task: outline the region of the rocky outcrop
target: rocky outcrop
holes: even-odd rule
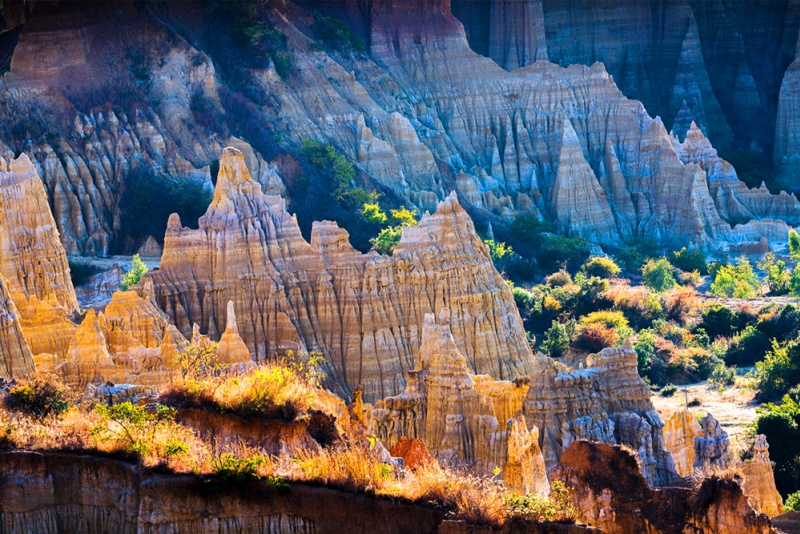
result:
[[[0,274],[0,379],[6,380],[31,377],[35,371],[35,366],[32,353],[22,331],[19,321],[17,309],[6,287],[4,278]]]
[[[433,455],[444,461],[465,461],[488,473],[500,466],[506,482],[546,492],[545,466],[552,467],[573,441],[583,439],[625,444],[634,449],[647,480],[654,484],[670,483],[677,479],[669,453],[663,448],[662,423],[649,401],[649,391],[636,372],[636,355],[629,345],[621,349],[606,349],[590,357],[584,369],[570,372],[562,365],[540,354],[532,374],[513,381],[496,381],[487,376],[471,375],[450,334],[445,312],[437,325],[431,315],[426,320],[416,369],[410,373],[407,388],[401,395],[376,402],[370,413],[369,431],[391,447],[403,437],[422,439]]]
[[[524,418],[519,416],[523,398],[529,389],[526,381],[496,382],[488,377],[473,376],[468,370],[466,360],[457,347],[451,334],[449,310],[443,309],[437,324],[432,314],[426,315],[423,326],[422,341],[414,370],[409,372],[408,384],[401,395],[377,401],[371,412],[369,431],[391,449],[403,438],[421,439],[433,456],[446,463],[467,463],[483,473],[492,473],[496,467],[502,469],[504,482],[518,491],[546,494],[549,488],[536,430],[530,433]]]
[[[779,182],[796,190],[798,185],[797,177],[800,170],[800,137],[797,132],[800,131],[800,35],[794,60],[787,68],[781,84],[777,109],[777,118],[775,128],[775,141],[773,155],[773,165],[779,173]]]
[[[220,364],[228,365],[253,361],[246,345],[239,334],[238,327],[236,320],[233,301],[229,301],[227,306],[226,315],[226,327],[220,339],[217,351],[217,359]]]
[[[640,473],[634,455],[622,447],[577,440],[565,453],[550,475],[555,479],[563,481],[569,489],[578,512],[577,520],[599,528],[604,532],[613,533],[646,532],[660,533],[705,532],[770,533],[774,532],[767,517],[756,512],[748,503],[736,478],[722,478],[712,476],[693,489],[673,487],[658,489],[651,488]]]
[[[18,294],[27,299],[34,297],[46,301],[52,296],[67,314],[79,309],[71,278],[67,259],[59,238],[59,232],[51,214],[46,193],[37,173],[29,158],[24,154],[7,162],[0,157],[0,273],[5,277],[9,292],[13,295]],[[27,304],[20,298],[14,297],[20,307]]]
[[[255,358],[262,360],[289,351],[320,351],[327,361],[329,378],[336,390],[348,395],[356,385],[363,384],[367,401],[397,393],[405,386],[405,373],[413,368],[420,341],[424,314],[450,307],[453,313],[453,332],[471,370],[509,379],[529,371],[532,357],[509,289],[494,267],[469,218],[453,195],[439,205],[436,214],[424,216],[417,227],[404,229],[403,236],[391,257],[360,253],[349,246],[347,233],[331,223],[315,223],[310,244],[302,238],[296,220],[286,212],[281,199],[264,195],[247,170],[241,152],[230,147],[223,152],[214,199],[197,230],[183,228],[176,216],[170,220],[160,269],[145,276],[154,283],[157,302],[187,337],[194,322],[213,339],[221,335],[229,302],[233,302],[240,335]]]
[[[751,506],[757,511],[772,517],[783,513],[783,502],[776,488],[772,466],[769,457],[766,436],[756,435],[752,458],[742,461],[732,452],[728,436],[717,420],[709,413],[699,421],[687,410],[672,413],[667,419],[664,431],[666,447],[672,455],[678,472],[681,476],[701,476],[709,471],[729,469],[733,472],[741,472],[743,490]]]
[[[266,481],[247,486],[249,491],[212,491],[195,476],[155,474],[135,465],[104,458],[58,453],[5,452],[0,455],[0,482],[5,490],[0,495],[0,528],[4,531],[67,532],[106,532],[150,534],[167,531],[183,534],[198,532],[221,534],[232,531],[330,534],[346,531],[358,534],[381,532],[396,534],[407,532],[439,532],[443,534],[469,534],[494,532],[508,534],[520,531],[513,526],[494,529],[445,519],[445,511],[424,505],[397,502],[320,487],[292,484],[287,491],[278,491]],[[530,522],[525,525],[525,532],[536,534],[576,534],[590,530],[580,526]]]

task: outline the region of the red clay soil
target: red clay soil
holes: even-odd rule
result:
[[[413,470],[423,465],[425,465],[434,461],[428,452],[426,447],[423,441],[418,439],[409,439],[404,436],[391,448],[390,453],[392,457],[403,458],[405,467]]]

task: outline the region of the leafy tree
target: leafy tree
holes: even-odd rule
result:
[[[570,340],[570,336],[565,325],[557,321],[553,321],[551,326],[545,333],[542,345],[542,349],[552,357],[557,358],[563,355],[569,347]]]
[[[591,256],[583,265],[580,270],[588,276],[596,276],[602,278],[612,278],[618,276],[621,271],[620,267],[610,257],[596,256]]]
[[[489,249],[491,258],[496,268],[500,271],[504,271],[511,261],[513,259],[514,253],[511,247],[502,242],[498,242],[490,239],[486,239],[482,241]]]
[[[785,511],[800,511],[800,491],[787,495],[784,505]]]
[[[718,303],[703,308],[701,326],[712,340],[718,337],[730,337],[737,326],[737,318],[735,313],[728,307]]]
[[[793,260],[800,260],[800,235],[795,229],[790,229],[788,233],[788,244],[790,256]]]
[[[786,393],[793,387],[800,384],[800,340],[791,340],[787,342],[781,343],[772,341],[772,349],[766,353],[764,360],[756,363],[756,386],[761,396],[767,398],[775,398]]]
[[[789,291],[792,296],[796,297],[800,296],[800,267],[795,267],[791,274],[789,278],[788,287],[789,285]]]
[[[800,408],[797,391],[784,396],[780,405],[769,403],[757,409],[758,416],[753,425],[755,433],[765,435],[770,445],[770,458],[774,464],[773,470],[777,489],[783,495],[787,495],[798,490],[800,482]]]
[[[790,290],[790,272],[787,268],[785,261],[781,260],[777,260],[775,254],[770,252],[763,259],[757,266],[766,273],[766,279],[770,294],[776,296],[788,294]]]
[[[634,349],[637,354],[637,368],[640,376],[649,378],[652,363],[656,355],[656,339],[653,331],[649,329],[644,329],[638,332],[636,342],[634,345]]]
[[[708,273],[708,266],[705,254],[699,249],[688,250],[684,246],[680,251],[670,253],[669,260],[672,265],[685,272],[697,271],[702,274]]]
[[[379,204],[376,202],[374,203],[365,203],[363,206],[362,215],[368,224],[381,225],[386,224],[388,218],[385,212],[381,208]]]
[[[155,410],[151,411],[143,407],[135,405],[129,401],[109,406],[102,404],[97,404],[95,408],[100,418],[100,423],[93,429],[92,434],[95,438],[104,441],[113,441],[120,445],[129,453],[141,458],[145,457],[153,444],[156,431],[165,424],[174,420],[175,414],[174,410],[162,405],[156,405]]]
[[[673,275],[674,269],[666,258],[661,258],[657,260],[649,259],[642,268],[643,284],[650,289],[657,292],[663,292],[674,287],[677,284]]]
[[[760,282],[749,261],[746,256],[742,256],[738,259],[736,264],[723,265],[718,269],[714,281],[711,286],[711,291],[716,295],[723,297],[729,297],[745,299],[753,297],[760,288]]]
[[[416,210],[410,210],[403,207],[396,210],[390,210],[391,216],[391,220],[394,225],[385,228],[374,238],[369,241],[375,250],[381,254],[391,254],[401,239],[403,228],[409,226],[415,226],[419,224],[416,218]]]
[[[728,365],[733,365],[740,366],[751,365],[755,362],[761,360],[770,349],[771,344],[769,339],[753,325],[747,325],[744,329],[737,333],[731,340],[727,351],[725,355],[725,360]]]
[[[199,339],[190,341],[185,340],[181,340],[178,350],[169,364],[179,370],[183,378],[188,378],[196,379],[217,374],[220,369],[217,359],[217,354],[218,344],[205,337],[200,337]]]
[[[135,254],[132,259],[132,262],[130,268],[123,277],[121,284],[121,289],[126,291],[131,287],[137,285],[140,281],[143,275],[147,273],[149,269],[142,261],[139,254]]]

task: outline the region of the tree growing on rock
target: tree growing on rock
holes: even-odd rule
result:
[[[121,289],[126,291],[131,287],[137,285],[140,281],[143,275],[147,273],[149,269],[142,261],[138,253],[133,256],[130,271],[126,272],[121,283]]]

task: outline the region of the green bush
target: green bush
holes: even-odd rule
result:
[[[728,307],[718,303],[704,307],[702,314],[702,319],[700,325],[706,332],[710,339],[715,339],[718,337],[730,337],[737,327],[738,320],[735,313]]]
[[[149,269],[141,260],[139,254],[135,254],[132,259],[132,262],[129,269],[125,274],[121,282],[121,290],[126,291],[131,287],[137,285],[140,281],[143,275],[147,273]]]
[[[720,386],[733,385],[736,374],[735,369],[734,369],[723,364],[718,364],[714,366],[708,381],[712,384]]]
[[[67,410],[69,403],[66,391],[63,387],[50,381],[36,380],[35,381],[18,385],[11,388],[9,392],[7,402],[10,407],[30,414],[36,417],[43,417],[53,414],[58,415]]]
[[[583,238],[577,237],[568,237],[557,235],[547,235],[544,238],[541,250],[537,256],[538,261],[541,268],[552,271],[562,267],[566,265],[568,268],[575,269],[587,259],[590,253],[588,241]]]
[[[551,287],[562,287],[568,285],[573,284],[573,280],[570,274],[565,270],[561,269],[545,278],[545,284]]]
[[[763,359],[766,353],[770,350],[771,344],[769,339],[753,325],[747,325],[746,327],[731,338],[728,350],[725,356],[725,360],[728,365],[739,366],[748,366]]]
[[[697,271],[701,274],[706,274],[708,271],[708,266],[706,256],[700,249],[687,250],[684,246],[680,251],[670,253],[669,258],[670,263],[682,271],[687,272]]]
[[[790,290],[790,272],[787,268],[786,263],[782,260],[777,260],[774,253],[769,252],[758,265],[759,269],[765,271],[766,275],[766,281],[771,295],[778,296],[787,294]]]
[[[484,239],[483,242],[489,248],[490,256],[495,267],[499,272],[504,272],[514,258],[514,253],[511,247],[502,242],[498,242],[490,239]]]
[[[633,346],[637,356],[637,369],[641,377],[651,379],[650,374],[653,362],[656,357],[656,341],[653,331],[649,329],[642,329],[637,334],[637,340]]]
[[[800,491],[798,491],[788,495],[785,500],[784,507],[786,511],[800,511]]]
[[[419,225],[416,219],[416,211],[402,207],[397,210],[390,210],[391,216],[391,222],[395,226],[388,226],[379,232],[378,236],[370,240],[370,243],[376,251],[382,254],[391,254],[401,239],[403,227]]]
[[[770,459],[774,464],[773,471],[777,489],[784,496],[796,491],[800,484],[800,408],[796,392],[784,396],[780,404],[768,403],[761,407],[756,409],[758,416],[753,425],[754,433],[765,435],[770,446]]]
[[[788,245],[790,256],[793,260],[800,260],[800,235],[795,229],[790,229],[788,232]]]
[[[341,52],[353,52],[360,53],[365,51],[363,40],[360,36],[352,31],[344,21],[333,17],[320,15],[315,18],[311,28],[316,38],[323,43],[324,47],[329,50],[335,50]]]
[[[746,256],[741,256],[735,264],[722,265],[717,271],[714,281],[711,285],[711,290],[715,295],[723,297],[745,299],[754,297],[760,288],[760,282],[749,261]]]
[[[588,276],[594,276],[602,278],[613,278],[619,275],[621,271],[620,267],[609,257],[597,256],[592,256],[585,262],[580,270]]]
[[[647,261],[655,256],[657,249],[653,242],[637,240],[627,242],[626,247],[614,253],[614,258],[623,269],[628,273],[640,273],[643,266]]]
[[[783,343],[773,341],[771,350],[766,353],[764,360],[756,362],[756,385],[761,397],[769,399],[781,396],[800,383],[800,340],[791,340]]]
[[[542,345],[542,349],[553,358],[559,358],[565,353],[569,346],[570,340],[570,336],[565,325],[557,321],[553,321],[551,326],[545,333]]]
[[[144,407],[135,405],[129,401],[109,406],[102,404],[96,404],[95,409],[100,417],[100,422],[92,431],[93,436],[102,441],[112,441],[121,446],[128,453],[141,459],[146,456],[154,442],[154,437],[158,428],[165,424],[174,420],[175,410],[162,405],[156,405],[155,409],[151,411]]]
[[[669,384],[665,386],[660,390],[660,395],[663,397],[672,397],[676,393],[678,389],[676,385],[670,384]]]
[[[800,297],[800,267],[795,267],[791,274],[789,278],[788,285],[789,293],[794,297]]]
[[[670,263],[664,257],[657,260],[649,259],[642,268],[643,284],[650,289],[657,292],[663,292],[674,287],[676,283],[673,273],[674,269]]]

